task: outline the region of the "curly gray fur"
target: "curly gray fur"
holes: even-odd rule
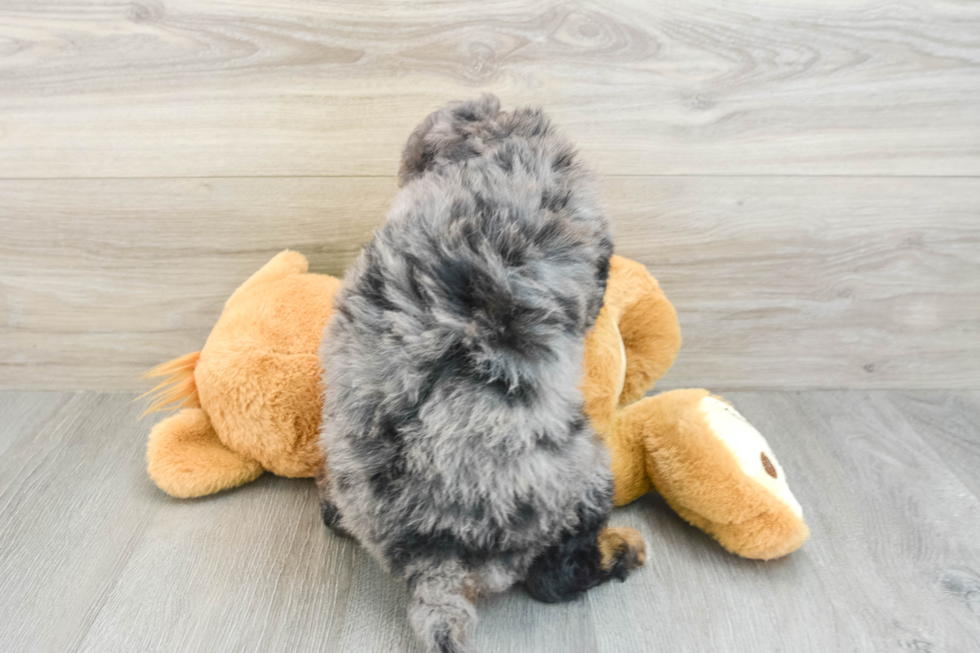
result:
[[[465,651],[465,627],[474,617],[472,600],[477,593],[500,591],[525,579],[535,559],[573,532],[602,527],[611,509],[612,480],[607,453],[584,417],[578,385],[584,338],[601,306],[612,247],[609,226],[598,206],[594,178],[578,161],[573,148],[538,110],[500,111],[497,99],[487,95],[478,100],[451,104],[427,117],[408,140],[399,179],[403,186],[385,222],[347,273],[326,333],[322,354],[326,388],[321,442],[329,462],[324,515],[332,525],[355,536],[387,569],[410,582],[412,625],[432,651]]]

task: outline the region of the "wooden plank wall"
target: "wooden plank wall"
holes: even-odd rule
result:
[[[339,275],[382,218],[394,192],[399,150],[414,124],[445,101],[493,91],[508,105],[542,104],[603,175],[605,198],[616,225],[618,252],[648,264],[680,311],[686,346],[665,384],[733,388],[802,387],[980,387],[980,5],[958,2],[714,2],[623,0],[612,2],[389,2],[293,0],[132,2],[64,0],[56,4],[11,0],[0,5],[0,388],[133,389],[138,371],[201,346],[228,293],[277,251],[288,246],[308,254],[315,270]]]

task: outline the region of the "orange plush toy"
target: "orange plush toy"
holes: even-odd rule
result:
[[[644,397],[675,360],[681,341],[676,313],[654,279],[640,263],[613,256],[603,307],[586,341],[582,389],[591,422],[611,451],[615,485],[615,505],[626,505],[654,488],[681,517],[713,536],[729,551],[748,558],[772,559],[795,551],[809,536],[800,506],[788,487],[784,471],[762,435],[728,403],[702,389],[677,390]]]
[[[617,256],[612,257],[604,305],[587,340],[581,386],[590,420],[611,451],[616,486],[615,505],[625,505],[654,488],[685,520],[709,533],[731,552],[748,558],[771,559],[797,549],[809,535],[800,508],[786,484],[785,474],[763,437],[727,403],[703,390],[678,390],[643,398],[672,363],[681,344],[675,309],[642,265]],[[252,276],[231,297],[202,350],[159,366],[147,375],[164,378],[148,411],[174,406],[184,409],[160,422],[151,430],[147,452],[149,474],[160,488],[176,497],[199,497],[249,482],[266,470],[289,477],[314,477],[323,457],[317,445],[321,408],[319,344],[339,281],[331,276],[308,274],[306,258],[295,252],[283,251]]]

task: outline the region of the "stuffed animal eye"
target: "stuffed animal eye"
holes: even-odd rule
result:
[[[760,455],[762,465],[766,472],[773,478],[777,478],[778,474],[776,469],[768,457],[765,452],[761,452]]]

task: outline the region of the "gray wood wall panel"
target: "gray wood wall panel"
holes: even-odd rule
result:
[[[669,386],[770,387],[979,387],[980,375],[980,180],[819,177],[608,177],[603,192],[617,232],[617,252],[647,264],[678,309],[685,341],[677,363],[663,383]],[[200,348],[232,290],[280,249],[290,247],[306,253],[314,270],[339,275],[381,221],[397,187],[390,178],[95,180],[0,181],[0,387],[47,389],[134,389],[139,373],[160,362]]]
[[[0,37],[10,44],[0,76],[0,113],[3,117],[0,177],[44,177],[392,175],[407,134],[423,115],[448,99],[494,90],[509,103],[544,104],[606,174],[822,174],[977,175],[980,128],[974,114],[980,101],[980,10],[970,2],[917,0],[897,6],[868,1],[827,3],[810,0],[765,3],[674,0],[605,0],[581,2],[365,2],[361,0],[266,0],[254,3],[189,0],[136,4],[77,0],[39,7],[33,0],[7,0],[0,11]]]
[[[227,294],[279,248],[304,250],[319,271],[340,273],[382,218],[395,189],[394,176],[405,137],[426,113],[447,101],[493,91],[508,105],[542,105],[569,134],[605,179],[621,252],[650,265],[680,309],[687,345],[665,385],[744,387],[977,388],[980,372],[980,8],[971,2],[917,0],[895,5],[866,0],[851,3],[592,0],[580,2],[428,2],[170,0],[147,3],[11,0],[0,5],[0,388],[130,390],[136,373],[165,359],[199,347]]]

